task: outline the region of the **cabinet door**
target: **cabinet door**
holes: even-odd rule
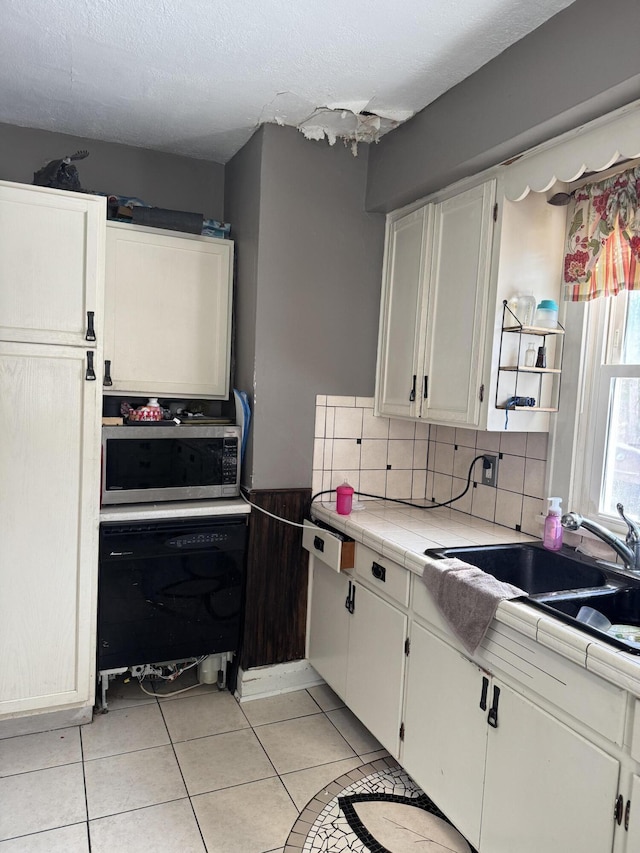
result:
[[[418,624],[413,623],[411,629],[411,643],[408,663],[405,714],[405,736],[402,752],[402,765],[429,796],[474,846],[479,844],[487,731],[486,712],[480,706],[485,685],[488,693],[489,678],[468,660]]]
[[[422,417],[428,420],[455,424],[478,425],[480,416],[480,393],[489,288],[495,181],[491,181],[435,205],[431,259],[426,335],[426,358],[424,370],[427,384],[427,394],[422,405]]]
[[[102,317],[95,314],[102,311],[104,252],[104,235],[106,202],[104,198],[10,183],[0,183],[0,334],[0,340],[76,345],[84,347],[95,347],[95,342],[87,340],[88,312],[93,312],[96,322],[102,327]]]
[[[307,657],[311,664],[333,690],[344,700],[346,695],[346,679],[349,636],[349,619],[350,615],[345,606],[349,590],[349,579],[310,556],[310,570],[312,574],[310,603],[308,619]]]
[[[95,660],[96,583],[98,551],[100,402],[99,381],[85,381],[86,352],[79,348],[0,342],[0,419],[3,425],[0,457],[0,636],[4,664],[0,670],[0,715],[84,703],[93,699]]]
[[[355,585],[353,596],[353,613],[350,620],[349,647],[346,692],[346,703],[361,721],[394,757],[398,757],[405,661],[405,641],[407,637],[407,616],[398,609],[361,585]]]
[[[164,397],[227,398],[229,391],[232,253],[234,245],[229,241],[110,223],[107,228],[105,319],[105,359],[110,360],[113,384],[106,393]]]
[[[480,849],[496,853],[541,853],[566,853],[574,850],[583,853],[605,853],[612,849],[614,828],[613,811],[618,788],[619,762],[510,689],[496,682],[500,689],[497,728],[489,728],[482,827]]]
[[[389,416],[415,417],[419,414],[422,389],[421,365],[423,361],[422,320],[427,229],[431,216],[431,207],[425,207],[392,222],[387,231],[385,265],[379,341],[376,392],[376,413]]]

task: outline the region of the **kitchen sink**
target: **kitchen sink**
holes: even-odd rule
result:
[[[519,544],[441,548],[429,549],[424,554],[433,558],[454,557],[477,567],[500,580],[515,585],[528,593],[527,603],[560,620],[617,648],[640,655],[640,576],[632,576],[614,564],[602,564],[565,546],[558,552],[547,551],[538,543]],[[601,630],[577,618],[582,606],[594,609],[616,627],[613,632]],[[638,635],[633,631],[633,627],[638,627]]]
[[[454,557],[479,568],[501,581],[510,583],[530,594],[602,587],[606,585],[608,578],[606,573],[595,565],[594,561],[568,549],[558,552],[551,552],[533,543],[518,545],[500,545],[428,549],[425,554],[432,557]]]

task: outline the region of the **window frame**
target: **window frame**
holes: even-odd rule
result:
[[[569,491],[572,501],[585,516],[620,534],[626,533],[627,528],[618,515],[600,512],[600,498],[604,488],[606,444],[610,407],[611,378],[640,377],[640,364],[615,364],[603,363],[608,344],[611,304],[616,297],[603,297],[586,304],[583,344],[576,416],[576,425],[571,482]]]

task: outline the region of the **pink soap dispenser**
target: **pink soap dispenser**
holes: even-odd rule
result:
[[[549,505],[548,513],[545,519],[544,528],[543,545],[546,549],[554,551],[560,550],[562,546],[561,506],[561,498],[557,497],[548,497]]]
[[[336,510],[338,514],[344,515],[348,515],[351,513],[354,490],[345,479],[342,485],[338,486],[336,490],[337,499],[336,504]]]

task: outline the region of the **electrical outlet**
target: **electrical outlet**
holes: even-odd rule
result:
[[[481,481],[483,485],[497,488],[498,455],[483,454],[482,473],[482,477]]]

